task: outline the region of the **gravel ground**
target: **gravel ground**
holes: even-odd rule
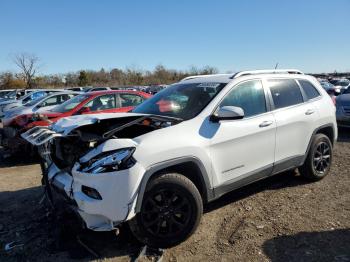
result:
[[[176,247],[164,251],[163,261],[340,261],[350,261],[350,130],[340,130],[340,138],[335,147],[333,167],[330,175],[323,180],[316,183],[307,183],[294,172],[285,173],[256,183],[235,191],[206,206],[204,215],[197,231],[190,239]],[[0,162],[0,261],[60,261],[75,260],[134,261],[142,249],[130,235],[127,228],[122,228],[119,235],[112,233],[99,233],[75,230],[76,221],[67,214],[52,214],[46,203],[41,201],[43,194],[40,184],[40,167],[24,156],[18,156]],[[18,246],[8,251],[4,250],[7,243],[14,241]],[[156,257],[153,251],[153,256],[141,258],[141,261],[155,261]]]

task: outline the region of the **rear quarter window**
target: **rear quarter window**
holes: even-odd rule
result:
[[[306,80],[298,80],[298,81],[305,93],[308,100],[313,99],[319,96],[320,96],[320,94],[316,88],[315,88],[313,84]]]

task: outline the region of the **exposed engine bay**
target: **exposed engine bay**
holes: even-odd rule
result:
[[[115,118],[99,119],[92,123],[86,125],[78,126],[65,135],[56,132],[49,128],[39,127],[33,128],[22,135],[27,141],[39,147],[39,152],[43,158],[50,158],[59,168],[68,170],[72,168],[75,162],[76,162],[89,151],[109,139],[122,138],[133,138],[151,132],[155,130],[165,128],[179,123],[183,120],[175,118],[155,115],[134,115],[125,117]]]

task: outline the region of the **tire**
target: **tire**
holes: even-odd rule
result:
[[[311,181],[318,181],[322,179],[329,173],[332,161],[332,154],[333,150],[331,142],[327,136],[323,134],[316,134],[313,140],[311,145],[306,159],[303,165],[299,169],[300,174],[305,178]]]
[[[192,235],[198,226],[203,212],[203,204],[201,196],[195,185],[187,178],[180,174],[174,173],[162,175],[150,181],[146,188],[144,196],[142,200],[141,210],[129,223],[130,228],[135,237],[142,243],[153,247],[162,248],[166,248],[174,246],[182,242]]]

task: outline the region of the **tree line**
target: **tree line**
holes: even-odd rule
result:
[[[147,85],[170,84],[178,81],[190,75],[207,74],[217,73],[218,71],[215,67],[207,66],[202,68],[192,67],[187,70],[179,70],[169,69],[162,65],[158,65],[152,70],[144,70],[133,68],[119,69],[121,68],[114,68],[110,70],[103,69],[97,70],[83,70],[61,74],[42,75],[38,75],[39,65],[40,58],[32,54],[21,53],[14,56],[13,61],[17,66],[19,70],[17,73],[11,72],[4,72],[0,73],[0,89],[31,88],[55,88],[64,87],[87,86],[108,86],[112,87],[138,85]]]

